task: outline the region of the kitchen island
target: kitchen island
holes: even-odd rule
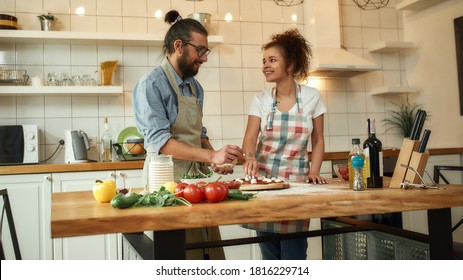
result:
[[[154,244],[153,259],[184,259],[187,245],[185,241],[185,229],[202,227],[294,219],[322,218],[419,210],[428,210],[428,218],[430,253],[431,259],[450,259],[452,252],[452,240],[449,208],[463,205],[463,185],[444,185],[445,189],[394,189],[386,187],[381,189],[372,189],[362,192],[353,192],[346,184],[333,178],[328,185],[318,186],[299,183],[288,189],[275,192],[259,192],[256,197],[248,201],[227,201],[219,203],[203,203],[195,204],[191,207],[181,206],[157,208],[153,207],[141,207],[121,210],[113,208],[108,204],[102,204],[95,201],[90,191],[53,193],[51,215],[51,238],[92,235],[110,233],[130,233],[146,231],[153,231]],[[162,250],[167,244],[170,250]]]

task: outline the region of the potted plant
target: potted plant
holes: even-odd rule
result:
[[[416,117],[417,111],[423,107],[422,105],[413,103],[411,105],[407,98],[406,102],[397,103],[391,102],[398,108],[395,110],[389,110],[390,116],[383,120],[384,123],[390,126],[386,130],[392,129],[396,129],[400,131],[401,135],[405,138],[410,136],[411,130]]]
[[[54,23],[58,20],[54,15],[49,12],[49,13],[37,16],[40,21],[41,25],[41,30],[46,31],[52,31],[54,26]]]

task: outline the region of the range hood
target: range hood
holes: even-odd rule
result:
[[[305,22],[304,33],[305,37],[313,47],[313,58],[311,65],[310,76],[327,77],[348,77],[367,72],[382,69],[378,65],[358,56],[343,49],[341,43],[340,26],[339,5],[338,0],[305,0],[303,4],[304,8],[304,18]]]

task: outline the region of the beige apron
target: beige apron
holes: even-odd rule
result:
[[[196,97],[196,91],[192,83],[189,88],[194,96],[182,96],[170,63],[167,58],[160,64],[178,98],[178,115],[176,120],[171,129],[171,133],[174,139],[193,146],[201,147],[202,114],[199,101]],[[221,240],[220,232],[218,227],[206,227],[208,228],[186,229],[186,243]],[[188,250],[186,254],[186,258],[195,260],[208,259],[221,260],[225,259],[223,248],[219,248]],[[173,159],[174,163],[174,178],[178,179],[181,175],[186,173],[191,169],[191,165],[198,165],[193,168],[201,168],[202,164],[177,159]],[[146,175],[147,165],[147,161],[145,161],[144,172]],[[149,147],[147,152],[153,152]]]

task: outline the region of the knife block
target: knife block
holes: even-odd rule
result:
[[[409,165],[407,166],[413,167],[420,176],[423,177],[424,171],[428,161],[429,155],[428,153],[421,153],[414,151],[412,154]],[[406,180],[410,182],[415,184],[419,184],[424,183],[421,179],[416,173],[409,169],[406,174],[405,179]]]
[[[406,137],[403,141],[397,161],[395,167],[392,178],[390,183],[389,188],[401,188],[401,183],[403,183],[406,178],[407,173],[410,172],[414,173],[414,172],[405,167],[401,166],[403,164],[409,167],[413,154],[417,149],[419,145],[419,141],[415,140],[411,140]]]

